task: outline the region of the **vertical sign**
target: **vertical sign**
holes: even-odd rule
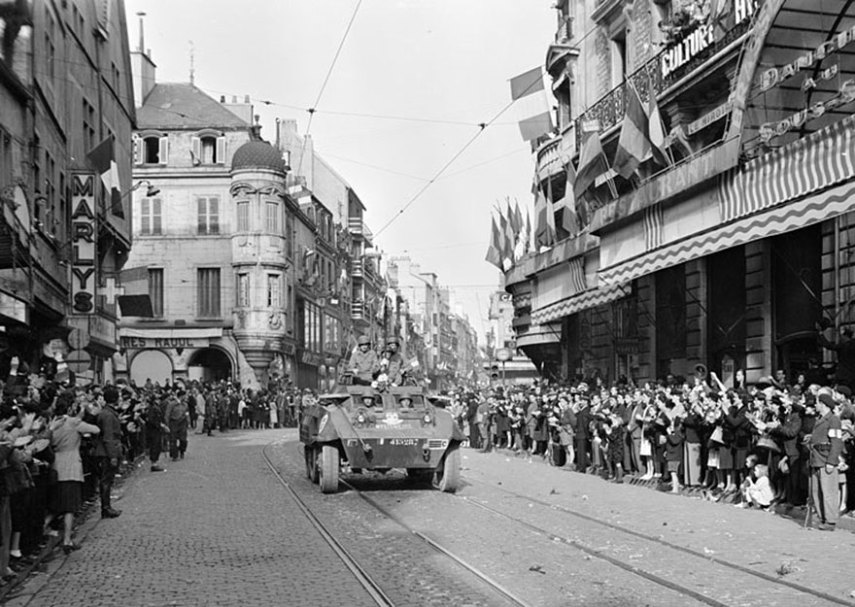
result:
[[[70,235],[71,257],[71,300],[72,314],[81,315],[93,314],[95,307],[96,261],[95,177],[95,173],[75,173],[72,177],[72,197]]]

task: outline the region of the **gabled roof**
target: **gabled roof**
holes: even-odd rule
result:
[[[221,104],[190,83],[158,83],[147,95],[141,108],[137,112],[137,128],[141,130],[146,129],[213,128],[248,128],[250,125]]]

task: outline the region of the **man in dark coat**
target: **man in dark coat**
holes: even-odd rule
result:
[[[804,467],[799,443],[802,429],[802,417],[803,407],[794,404],[790,399],[783,400],[784,416],[782,422],[769,428],[769,434],[782,443],[784,452],[787,472],[786,476],[785,493],[786,502],[790,506],[798,506],[804,504],[804,497],[802,489],[804,482]]]
[[[104,407],[97,413],[96,423],[100,430],[96,440],[94,455],[98,463],[99,479],[99,486],[102,518],[114,518],[119,516],[122,512],[111,507],[111,492],[115,476],[119,468],[122,456],[121,425],[118,413],[119,391],[113,386],[107,386],[103,391]]]

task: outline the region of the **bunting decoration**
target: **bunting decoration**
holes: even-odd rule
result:
[[[589,134],[582,147],[574,188],[574,195],[577,200],[586,194],[591,187],[595,185],[597,178],[608,173],[610,168],[597,131]]]

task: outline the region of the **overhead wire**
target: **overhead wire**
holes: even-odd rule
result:
[[[540,80],[535,79],[515,98],[505,105],[492,119],[487,122],[478,124],[479,129],[439,170],[407,203],[374,234],[376,238],[384,231],[410,207],[436,181],[481,135],[487,128],[491,126],[520,98],[524,96],[537,85],[542,84]]]
[[[312,123],[313,116],[320,102],[335,65],[340,55],[363,0],[358,0],[335,54],[323,82],[315,102],[312,107],[307,110],[309,113],[309,118],[306,129],[301,150],[299,170],[298,173],[302,175],[302,167],[305,156],[305,151]]]

